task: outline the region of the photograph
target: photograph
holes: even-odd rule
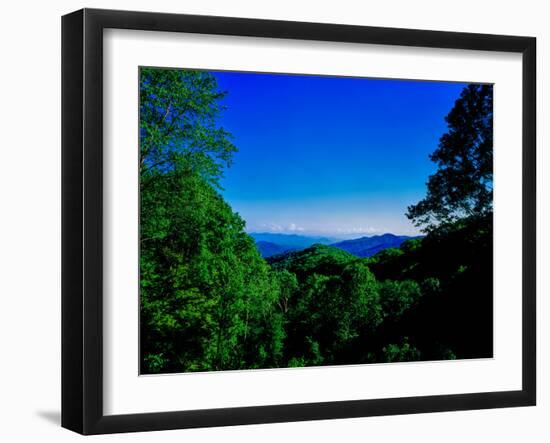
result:
[[[406,10],[404,21],[377,18],[371,4],[335,17],[295,3],[285,12],[259,14],[250,9],[139,10],[84,8],[62,14],[60,63],[44,84],[60,87],[33,88],[40,93],[55,93],[62,112],[43,115],[60,117],[60,204],[49,204],[60,218],[60,260],[45,260],[61,268],[50,275],[61,291],[61,303],[43,305],[60,309],[61,339],[46,354],[62,359],[49,365],[61,386],[60,426],[85,436],[162,430],[170,441],[179,438],[175,430],[212,433],[212,441],[225,440],[230,426],[240,442],[252,430],[249,441],[257,441],[265,423],[275,430],[303,427],[303,434],[331,441],[343,435],[387,436],[386,420],[407,425],[391,428],[398,438],[410,440],[411,429],[425,441],[438,441],[452,428],[460,441],[474,430],[490,440],[496,432],[505,439],[540,435],[542,411],[537,373],[542,322],[537,321],[540,268],[540,192],[544,192],[537,150],[540,97],[537,76],[544,19],[507,20],[522,14],[477,7],[476,12],[437,13],[437,8],[388,8],[397,13]],[[42,213],[43,206],[18,197],[19,210],[9,212],[17,225]],[[28,266],[28,250],[7,230]],[[33,195],[41,189],[16,167]],[[41,143],[31,144],[43,158],[54,158]],[[37,367],[28,360],[16,361],[14,369]],[[36,327],[23,349],[35,349]],[[43,321],[44,309],[36,309],[33,325]],[[51,120],[33,119],[51,132]],[[24,292],[29,278],[15,279]],[[59,16],[52,37],[59,43]],[[44,375],[35,383],[51,389]],[[53,169],[36,162],[50,178]],[[275,431],[272,441],[289,440]]]
[[[287,368],[493,358],[493,84],[278,73],[220,71],[187,68],[139,66],[139,231],[140,375]]]

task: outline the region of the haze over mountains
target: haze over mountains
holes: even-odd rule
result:
[[[307,248],[315,244],[329,245],[350,253],[358,257],[369,257],[387,248],[397,248],[405,241],[409,239],[419,238],[417,237],[405,236],[388,233],[382,235],[366,236],[354,239],[341,241],[335,238],[291,234],[269,233],[251,233],[250,235],[254,238],[259,251],[264,258],[299,250]]]
[[[386,234],[360,238],[333,243],[331,246],[344,250],[359,257],[369,257],[387,248],[397,248],[405,241],[411,239],[417,238],[419,237],[401,236],[395,235],[387,232]]]

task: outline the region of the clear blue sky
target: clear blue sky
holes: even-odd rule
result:
[[[215,72],[220,88],[228,93],[223,103],[227,106],[220,123],[233,134],[238,151],[222,182],[224,197],[247,222],[247,231],[318,234],[348,238],[391,232],[397,234],[414,234],[418,232],[404,215],[407,206],[420,200],[425,194],[425,182],[435,168],[428,156],[437,146],[439,137],[446,131],[445,116],[450,110],[465,84],[451,83],[268,74]]]

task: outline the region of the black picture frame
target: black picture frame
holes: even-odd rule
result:
[[[62,20],[62,426],[82,434],[95,434],[310,420],[524,406],[536,405],[536,214],[536,38],[524,37],[369,27],[221,17],[84,9],[64,16]],[[108,28],[309,40],[506,52],[522,54],[523,73],[522,122],[523,187],[522,326],[522,389],[516,391],[492,392],[313,403],[117,415],[103,415],[102,270],[103,262],[102,133],[103,30]]]

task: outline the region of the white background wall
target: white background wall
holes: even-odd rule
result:
[[[550,94],[541,80],[550,75],[550,30],[545,2],[538,0],[493,1],[465,0],[450,2],[424,0],[362,1],[341,0],[334,2],[287,0],[270,1],[222,0],[203,0],[191,2],[159,0],[67,1],[34,2],[21,0],[3,3],[0,31],[0,305],[0,438],[5,442],[36,441],[68,442],[85,438],[59,427],[60,399],[60,16],[82,7],[129,9],[383,26],[537,36],[538,40],[539,251],[539,365],[538,407],[400,416],[134,434],[94,437],[94,441],[162,442],[167,441],[241,442],[320,441],[389,441],[456,442],[460,441],[547,442],[550,438],[550,384],[545,380],[550,368],[550,323],[545,321],[548,310],[550,236],[541,228],[549,219],[550,200],[542,198],[550,194],[549,181],[542,172],[550,173],[549,157],[542,152],[545,133],[544,122],[549,120]]]

